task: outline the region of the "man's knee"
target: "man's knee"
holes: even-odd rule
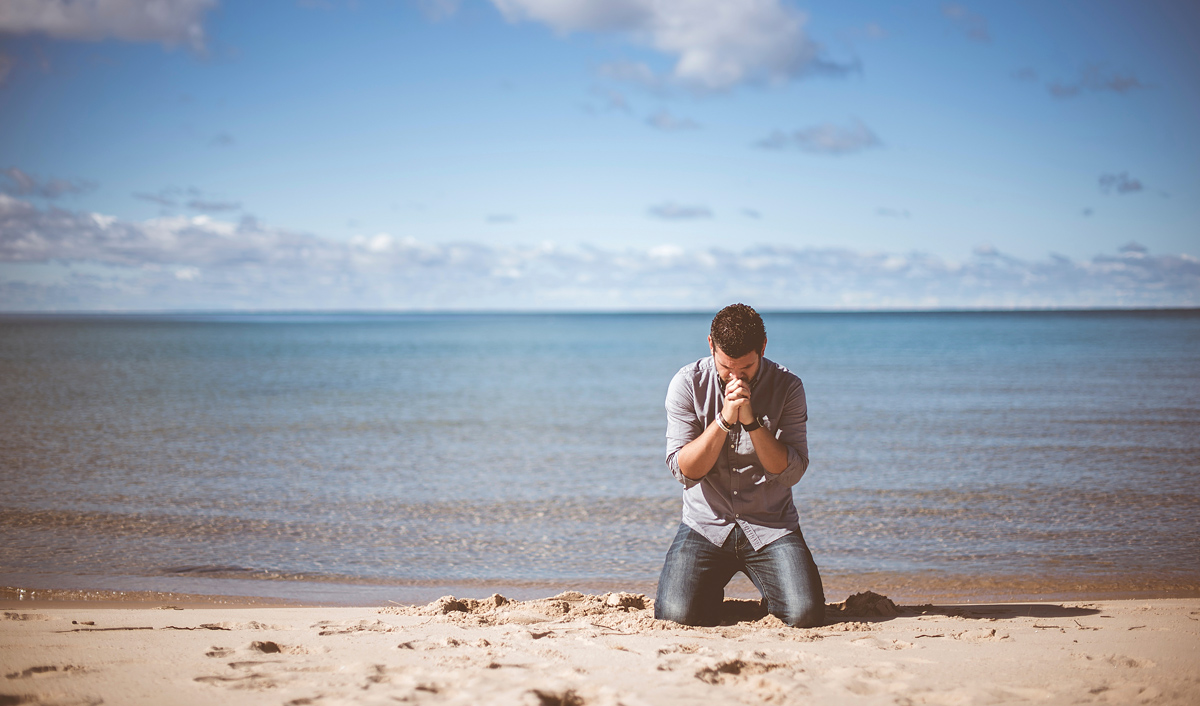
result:
[[[786,624],[792,627],[801,628],[821,627],[825,624],[824,604],[815,602],[811,602],[797,606],[787,606],[782,610],[773,614]]]
[[[654,618],[662,620],[666,620],[686,625],[690,624],[688,621],[687,606],[685,602],[661,596],[655,600],[654,611]]]
[[[656,598],[654,608],[654,618],[671,621],[682,625],[693,626],[702,626],[708,624],[705,620],[702,610],[698,609],[694,602],[680,596],[660,596]]]

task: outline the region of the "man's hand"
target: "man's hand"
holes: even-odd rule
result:
[[[751,390],[747,382],[738,378],[733,378],[725,385],[725,402],[721,413],[727,425],[731,426],[736,423],[747,424],[753,422],[754,418],[753,410],[750,401]]]

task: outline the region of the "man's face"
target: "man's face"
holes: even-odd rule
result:
[[[728,356],[718,347],[714,345],[710,335],[709,340],[709,346],[713,356],[721,384],[725,387],[734,377],[749,383],[757,373],[761,359],[761,351],[748,353],[741,357],[735,358]]]

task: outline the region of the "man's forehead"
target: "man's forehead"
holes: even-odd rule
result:
[[[721,364],[725,366],[749,366],[754,364],[758,359],[760,355],[756,352],[752,351],[738,358],[734,358],[725,353],[720,347],[714,345],[713,350],[714,358]]]

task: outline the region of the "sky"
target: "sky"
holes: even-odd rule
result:
[[[772,0],[7,0],[0,4],[0,311],[365,309],[370,310],[707,310],[739,299],[765,309],[904,309],[1200,306],[1200,13],[1188,0],[941,2],[799,2]]]

